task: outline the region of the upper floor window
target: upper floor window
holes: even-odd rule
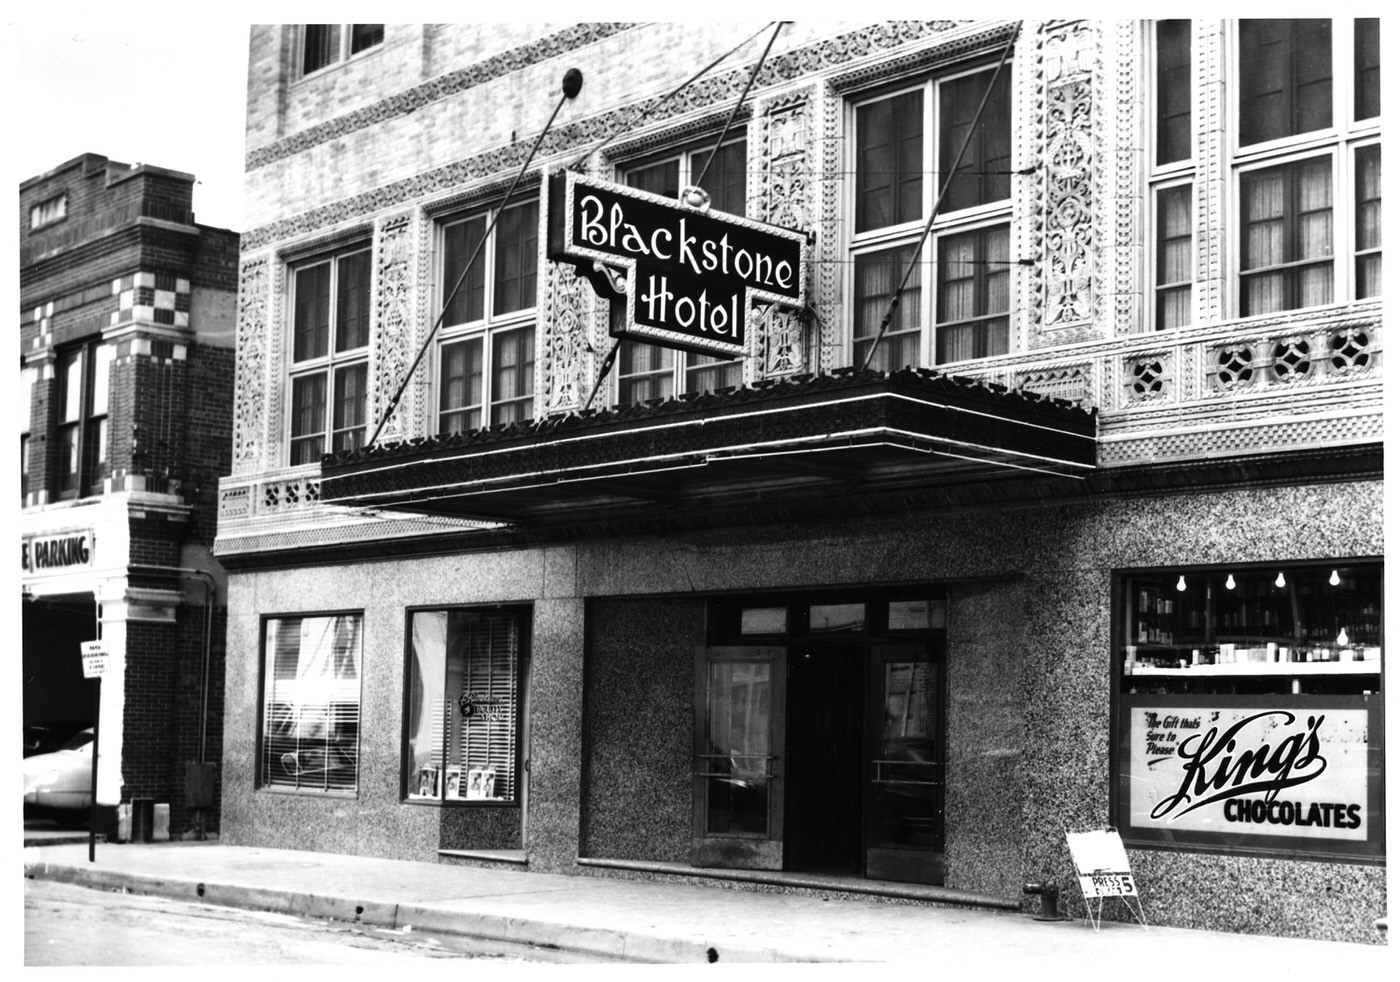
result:
[[[294,465],[317,462],[324,453],[358,448],[365,439],[370,315],[370,249],[358,246],[295,267],[292,276],[293,329],[290,386],[290,463]]]
[[[987,357],[1009,352],[1011,277],[1010,233],[1011,189],[1011,70],[986,67],[905,87],[901,90],[857,101],[853,107],[854,226],[851,241],[852,297],[854,314],[852,364],[864,365],[894,293],[916,255],[920,258],[905,284],[899,305],[869,365],[880,370]],[[923,244],[920,238],[946,177],[947,188],[933,224],[933,244]]]
[[[301,74],[307,75],[359,53],[382,43],[384,36],[384,24],[305,24],[302,29],[301,62]]]
[[[536,339],[534,316],[537,286],[539,204],[534,200],[505,207],[491,232],[491,237],[446,308],[438,354],[438,433],[445,434],[464,432],[490,425],[526,421],[534,416],[535,345]],[[442,225],[440,281],[444,297],[451,291],[488,230],[490,213],[480,213]]]
[[[1373,295],[1379,292],[1380,257],[1379,40],[1376,20],[1307,20],[1240,20],[1238,27],[1238,140],[1235,175],[1239,222],[1239,313],[1244,316],[1291,310]]]
[[[60,497],[81,497],[99,492],[108,471],[108,411],[111,367],[114,351],[110,345],[93,342],[68,348],[59,352],[56,359],[57,405],[55,439],[57,447],[57,489]]]
[[[32,403],[34,387],[38,377],[38,369],[26,365],[20,369],[20,418],[19,422],[21,449],[20,463],[21,487],[21,497],[22,501],[28,496],[30,478],[30,436],[32,413]]]
[[[687,352],[629,340],[621,342],[618,361],[618,403],[623,405],[673,397],[677,392],[706,392],[743,384],[742,360]],[[704,189],[710,196],[710,209],[738,216],[746,215],[746,141],[741,138],[724,142],[710,162],[713,143],[656,158],[623,171],[622,180],[629,186],[677,200],[681,188],[693,185],[703,174]],[[623,314],[620,303],[615,305],[614,317]]]
[[[1156,164],[1163,165],[1188,159],[1192,151],[1191,112],[1193,87],[1191,73],[1191,20],[1165,20],[1157,23],[1155,44]]]
[[[66,194],[60,194],[49,198],[31,207],[30,214],[30,229],[36,229],[60,220],[66,217]]]

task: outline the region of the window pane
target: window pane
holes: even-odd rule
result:
[[[938,294],[937,363],[1005,354],[1009,349],[1009,318],[1004,316],[1009,310],[1010,286],[1009,228],[1003,225],[939,238],[939,264],[940,286]]]
[[[809,630],[813,632],[858,631],[865,627],[865,603],[840,603],[838,604],[812,604],[809,613]]]
[[[303,61],[303,74],[314,72],[338,60],[339,54],[339,25],[325,24],[306,24],[304,28]]]
[[[676,200],[679,195],[679,161],[675,159],[665,161],[634,169],[626,173],[624,179],[627,186]]]
[[[1380,295],[1381,289],[1381,153],[1379,144],[1358,149],[1356,153],[1356,196],[1357,297],[1362,298]]]
[[[442,288],[444,302],[460,279],[468,261],[472,259],[484,236],[486,227],[486,217],[476,218],[446,226],[443,239]],[[484,315],[485,275],[484,257],[478,256],[466,278],[448,304],[443,323],[447,325],[457,325],[481,320]]]
[[[689,393],[713,392],[719,389],[742,386],[742,361],[708,355],[687,353],[683,355],[685,362],[685,380],[684,392]]]
[[[1189,184],[1160,190],[1157,195],[1157,309],[1156,330],[1171,329],[1192,322],[1189,307],[1194,263],[1192,244],[1192,189]]]
[[[1332,84],[1332,63],[1331,20],[1243,20],[1240,24],[1240,141],[1242,146],[1295,135],[1331,126]]]
[[[1191,152],[1191,22],[1187,20],[1166,20],[1157,24],[1157,63],[1156,86],[1157,114],[1157,164],[1164,164],[1187,159]]]
[[[358,448],[363,443],[365,423],[367,365],[362,363],[337,370],[335,374],[335,390],[332,445],[332,452]]]
[[[1003,69],[997,80],[946,193],[941,211],[947,212],[1006,199],[1010,197],[1010,72]],[[940,182],[949,174],[995,73],[989,70],[940,84],[939,171]]]
[[[418,799],[515,801],[518,789],[518,756],[517,745],[520,665],[520,615],[453,611],[420,611],[413,614],[407,715],[409,722],[407,795]]]
[[[746,142],[740,141],[723,145],[707,169],[705,165],[710,155],[708,150],[691,154],[690,165],[691,182],[693,183],[704,172],[704,188],[710,195],[712,209],[730,214],[744,216],[746,207]]]
[[[59,489],[61,493],[74,493],[78,487],[78,464],[79,426],[75,423],[59,428],[56,433],[59,473]]]
[[[538,231],[538,202],[532,202],[525,205],[509,208],[502,213],[495,229],[495,298],[492,311],[497,315],[534,307],[536,303],[536,278]]]
[[[1319,157],[1246,173],[1241,177],[1242,255],[1241,268],[1244,275],[1242,314],[1260,314],[1331,302],[1333,234],[1331,157]]]
[[[782,606],[777,607],[743,608],[740,613],[740,633],[745,635],[778,634],[785,633],[787,608]]]
[[[292,383],[291,458],[292,465],[318,461],[324,449],[326,377],[322,372],[310,375],[294,378]]]
[[[1360,120],[1374,118],[1380,116],[1380,46],[1378,18],[1358,18],[1355,23],[1354,35],[1355,51],[1355,119]]]
[[[497,333],[492,340],[492,403],[491,424],[518,422],[531,418],[533,411],[535,330],[531,327]]]
[[[705,830],[710,833],[767,833],[769,824],[769,760],[772,744],[772,685],[770,667],[764,663],[734,662],[711,662],[709,678],[707,736]]]
[[[675,352],[671,349],[632,341],[622,341],[619,352],[619,403],[625,405],[635,404],[653,399],[671,398],[674,391],[674,380],[673,369]]]
[[[352,24],[351,29],[351,44],[350,51],[352,55],[382,42],[384,35],[384,24]]]
[[[56,369],[59,390],[58,403],[60,407],[59,422],[75,422],[80,420],[83,388],[82,384],[83,354],[80,348],[59,354]]]
[[[335,350],[339,352],[367,346],[369,334],[370,253],[366,250],[339,259],[337,263],[337,297]]]
[[[856,116],[857,158],[856,232],[860,232],[920,219],[923,211],[922,161],[923,145],[923,91],[913,91],[859,107]]]
[[[890,601],[888,609],[888,626],[890,630],[915,630],[944,629],[946,620],[945,601],[939,600],[912,600]]]
[[[855,259],[855,287],[854,364],[857,368],[863,364],[889,306],[891,298],[917,248],[911,244],[892,249],[858,255]],[[870,368],[882,371],[919,364],[920,310],[922,304],[921,271],[916,268],[908,280],[899,305],[870,364]]]
[[[942,770],[939,735],[941,695],[938,691],[937,673],[928,661],[889,663],[884,666],[881,737],[874,806],[876,842],[883,845],[939,847],[942,824]]]
[[[318,617],[268,619],[264,643],[264,680],[263,727],[260,761],[261,784],[309,790],[353,792],[357,787],[362,617],[356,614]]]
[[[102,344],[91,349],[93,360],[93,371],[91,405],[88,412],[88,416],[105,416],[108,411],[110,388],[110,372],[115,350],[112,345]]]
[[[293,325],[294,343],[293,361],[300,361],[325,356],[328,350],[330,315],[330,282],[331,268],[329,262],[297,269],[294,286],[294,321]]]
[[[480,427],[483,383],[482,342],[479,337],[442,346],[439,397],[439,432],[443,434],[466,432]]]

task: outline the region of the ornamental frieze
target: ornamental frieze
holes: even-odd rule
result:
[[[267,402],[266,384],[267,370],[266,355],[267,349],[268,263],[265,257],[242,263],[237,297],[235,398],[233,427],[233,463],[235,471],[257,469],[265,424],[263,409]]]
[[[410,216],[405,215],[390,219],[381,225],[376,237],[375,270],[377,287],[374,307],[375,321],[372,327],[374,362],[374,381],[369,425],[371,434],[382,419],[388,403],[407,374],[415,354],[412,329],[413,281]],[[414,415],[400,402],[380,433],[380,439],[395,440],[407,437],[404,420]]]

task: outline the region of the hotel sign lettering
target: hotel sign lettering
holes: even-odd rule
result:
[[[805,302],[805,270],[808,242],[806,234],[720,213],[695,210],[662,196],[564,171],[550,180],[549,258],[574,263],[596,285],[608,283],[599,294],[625,295],[625,317],[613,319],[614,335],[706,354],[733,357],[744,353],[749,306],[754,301],[801,307]],[[598,269],[605,266],[622,271],[615,281]]]

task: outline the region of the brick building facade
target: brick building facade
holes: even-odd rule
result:
[[[1372,941],[1385,910],[1379,30],[1374,19],[1330,21],[1083,20],[515,25],[268,25],[252,29],[232,473],[220,483],[218,555],[230,571],[223,831],[226,841],[546,871],[1020,908],[1026,882],[1055,883],[1072,913],[1085,910],[1065,833],[1117,828],[1153,924]],[[699,334],[646,335],[637,290],[696,280],[687,311],[748,279],[676,267],[678,250],[718,257],[780,240],[801,255],[798,299],[756,301],[723,325],[734,350],[697,354]],[[1248,755],[1200,772],[1223,727]],[[1248,783],[1306,744],[1283,786]],[[750,272],[788,267],[746,251]]]
[[[86,153],[20,184],[20,301],[21,383],[31,409],[21,426],[25,725],[93,723],[93,683],[82,677],[80,642],[102,639],[110,664],[101,686],[98,802],[108,824],[134,799],[150,799],[173,835],[217,829],[218,794],[188,793],[187,767],[193,784],[208,789],[220,752],[225,579],[210,550],[215,534],[217,483],[229,461],[238,234],[197,224],[192,208],[193,175]]]

